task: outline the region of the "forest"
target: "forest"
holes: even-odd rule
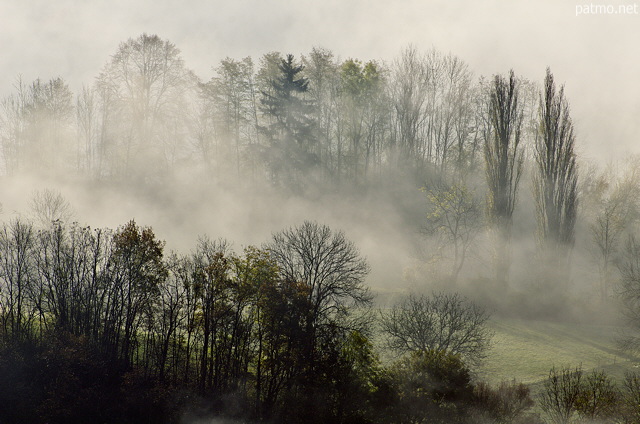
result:
[[[573,125],[568,95],[548,67],[538,81],[527,81],[512,70],[488,77],[477,76],[461,58],[432,49],[424,53],[409,45],[391,62],[336,57],[329,49],[316,48],[300,56],[269,51],[257,60],[227,58],[212,67],[213,77],[204,81],[186,66],[178,47],[156,35],[144,34],[121,43],[92,82],[75,94],[62,77],[15,82],[11,93],[0,101],[0,178],[5,186],[19,187],[22,179],[35,179],[40,186],[23,211],[2,210],[0,257],[0,423],[147,423],[250,422],[291,423],[637,423],[640,419],[640,373],[629,369],[622,379],[576,364],[557,364],[536,390],[514,379],[491,385],[478,373],[480,365],[491,361],[492,317],[614,324],[625,331],[615,340],[620,351],[638,354],[640,315],[640,159],[634,157],[604,165],[580,157],[580,129]],[[158,230],[131,217],[114,227],[95,227],[77,214],[58,186],[69,192],[125,193],[95,207],[105,214],[124,209],[129,198],[139,208],[158,210],[177,229],[191,220],[202,227],[197,242],[173,247]],[[242,231],[271,235],[237,249],[235,241],[207,232],[207,216],[196,218],[196,202],[237,214],[229,201],[233,196],[257,223]],[[275,228],[260,214],[282,214],[303,204],[317,210],[345,208],[342,228],[309,218]],[[381,256],[407,256],[407,265],[390,280],[360,249],[365,243]],[[384,233],[372,239],[353,232],[375,215],[405,242],[400,248]]]

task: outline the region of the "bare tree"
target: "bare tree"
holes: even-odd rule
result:
[[[576,410],[576,405],[581,393],[583,372],[581,368],[572,369],[568,368],[563,368],[559,370],[551,368],[548,379],[544,381],[544,387],[539,397],[538,402],[539,406],[548,417],[553,424],[565,424],[569,423]]]
[[[423,128],[423,122],[426,116],[425,112],[427,96],[429,74],[424,63],[424,58],[420,55],[415,47],[409,47],[403,51],[401,56],[394,65],[393,77],[390,86],[391,97],[394,109],[394,136],[392,140],[392,153],[397,157],[398,163],[408,163],[413,165],[423,161],[425,157],[429,155],[429,150],[423,153],[423,147],[419,142],[422,138],[420,133]],[[416,161],[411,164],[410,160]]]
[[[603,371],[594,369],[592,372],[585,376],[582,383],[581,392],[576,403],[576,409],[579,415],[588,422],[618,422],[617,420],[613,421],[611,420],[618,415],[620,402],[621,394],[612,378]]]
[[[0,327],[3,333],[15,340],[25,339],[30,335],[32,330],[31,321],[35,316],[35,309],[30,299],[30,293],[34,278],[33,271],[33,252],[35,235],[32,225],[18,220],[14,220],[8,224],[4,224],[0,231]]]
[[[52,222],[58,221],[69,224],[75,219],[75,213],[72,206],[62,195],[58,190],[49,189],[35,191],[30,202],[30,209],[36,224],[42,227],[46,228],[50,226]]]
[[[623,418],[622,422],[628,424],[640,422],[640,375],[636,372],[626,372],[623,384],[622,395],[622,402]]]
[[[393,350],[399,353],[405,353],[430,350],[443,351],[461,356],[464,360],[472,364],[478,364],[485,356],[493,334],[487,326],[489,315],[484,309],[457,294],[434,293],[430,296],[423,295],[417,296],[412,294],[394,306],[387,312],[382,314],[381,321],[382,330],[387,337],[388,346]]]
[[[189,106],[196,93],[197,79],[193,73],[185,67],[178,48],[174,44],[155,35],[142,34],[121,44],[97,79],[97,90],[101,98],[105,130],[107,134],[102,135],[102,143],[107,143],[109,147],[102,147],[102,152],[109,156],[107,160],[111,173],[140,173],[144,170],[157,172],[171,165],[187,151]]]
[[[616,263],[620,263],[621,245],[625,231],[629,232],[640,215],[640,174],[638,170],[638,158],[632,158],[620,175],[611,167],[599,175],[591,176],[591,180],[586,189],[587,208],[582,208],[587,212],[592,212],[589,229],[593,245],[593,252],[597,263],[600,280],[599,294],[602,301],[606,301],[611,296],[611,286],[615,279]]]
[[[286,280],[302,283],[308,288],[308,300],[312,307],[312,321],[317,324],[345,315],[349,306],[360,306],[370,304],[371,295],[363,280],[369,271],[369,267],[354,244],[348,240],[342,232],[334,232],[327,226],[306,220],[302,225],[285,230],[273,235],[272,241],[266,246],[280,268],[282,277]]]
[[[536,171],[533,185],[536,204],[540,242],[545,248],[552,249],[555,256],[559,253],[566,253],[566,249],[571,248],[574,241],[574,229],[577,213],[577,183],[578,179],[576,157],[574,150],[575,138],[572,121],[569,115],[569,106],[564,94],[564,86],[557,92],[553,76],[548,67],[542,94],[540,98],[539,121],[538,131],[536,135],[535,150]]]
[[[538,397],[539,406],[553,424],[566,424],[575,421],[573,417],[577,414],[580,418],[579,422],[619,422],[612,419],[617,415],[620,397],[620,392],[611,378],[604,371],[594,370],[586,376],[580,366],[574,369],[568,368],[562,368],[558,370],[554,367],[550,370],[549,377],[544,381],[543,388]]]
[[[496,266],[496,275],[498,283],[506,286],[510,261],[509,244],[511,235],[512,217],[517,198],[517,190],[522,171],[524,158],[521,146],[521,130],[523,118],[519,101],[519,84],[512,70],[508,80],[499,75],[495,75],[489,95],[489,119],[490,129],[484,145],[484,152],[488,190],[488,216],[493,221],[497,235],[495,256]]]
[[[622,257],[618,267],[621,277],[620,295],[624,308],[624,312],[631,326],[635,328],[640,328],[640,243],[635,236],[630,235],[626,243]],[[640,338],[634,335],[625,335],[619,343],[625,350],[636,351],[640,350]]]

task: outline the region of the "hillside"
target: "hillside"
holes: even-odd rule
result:
[[[640,366],[640,357],[621,352],[616,345],[616,339],[621,335],[622,327],[599,325],[591,325],[501,318],[492,320],[491,325],[495,333],[492,346],[488,354],[488,359],[480,371],[480,377],[492,383],[513,379],[535,386],[548,376],[550,368],[567,366],[574,367],[582,365],[584,371],[596,368],[603,369],[616,378],[622,377],[625,371],[632,370]]]

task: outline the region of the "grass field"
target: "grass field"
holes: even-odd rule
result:
[[[616,339],[620,337],[621,328],[612,326],[576,324],[500,318],[492,320],[491,326],[495,334],[486,362],[479,371],[479,377],[491,383],[514,379],[532,386],[534,391],[547,376],[551,367],[580,366],[586,371],[596,368],[604,370],[614,378],[619,379],[623,376],[625,371],[634,370],[640,371],[640,358],[620,351],[616,345]]]

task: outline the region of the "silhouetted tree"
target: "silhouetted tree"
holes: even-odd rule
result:
[[[412,294],[394,306],[387,312],[382,314],[380,322],[389,347],[399,353],[406,353],[424,351],[440,351],[459,356],[472,364],[476,364],[485,357],[486,351],[489,346],[492,333],[487,326],[489,315],[480,307],[456,294],[435,293],[431,296],[417,296]]]
[[[108,278],[112,281],[111,291],[105,317],[109,326],[105,335],[111,338],[111,343],[115,344],[113,351],[118,357],[131,364],[139,351],[139,336],[149,337],[151,334],[147,331],[143,334],[139,334],[145,319],[151,314],[156,300],[160,293],[160,287],[164,282],[167,276],[167,271],[163,259],[164,242],[157,240],[151,228],[140,228],[133,220],[114,233],[113,250],[110,259]]]
[[[34,251],[35,234],[32,226],[28,223],[18,220],[14,220],[8,224],[4,224],[0,231],[0,314],[3,336],[10,340],[20,341],[30,338],[34,329],[32,325],[37,312],[32,301],[33,288],[35,284],[34,265],[35,258]]]

